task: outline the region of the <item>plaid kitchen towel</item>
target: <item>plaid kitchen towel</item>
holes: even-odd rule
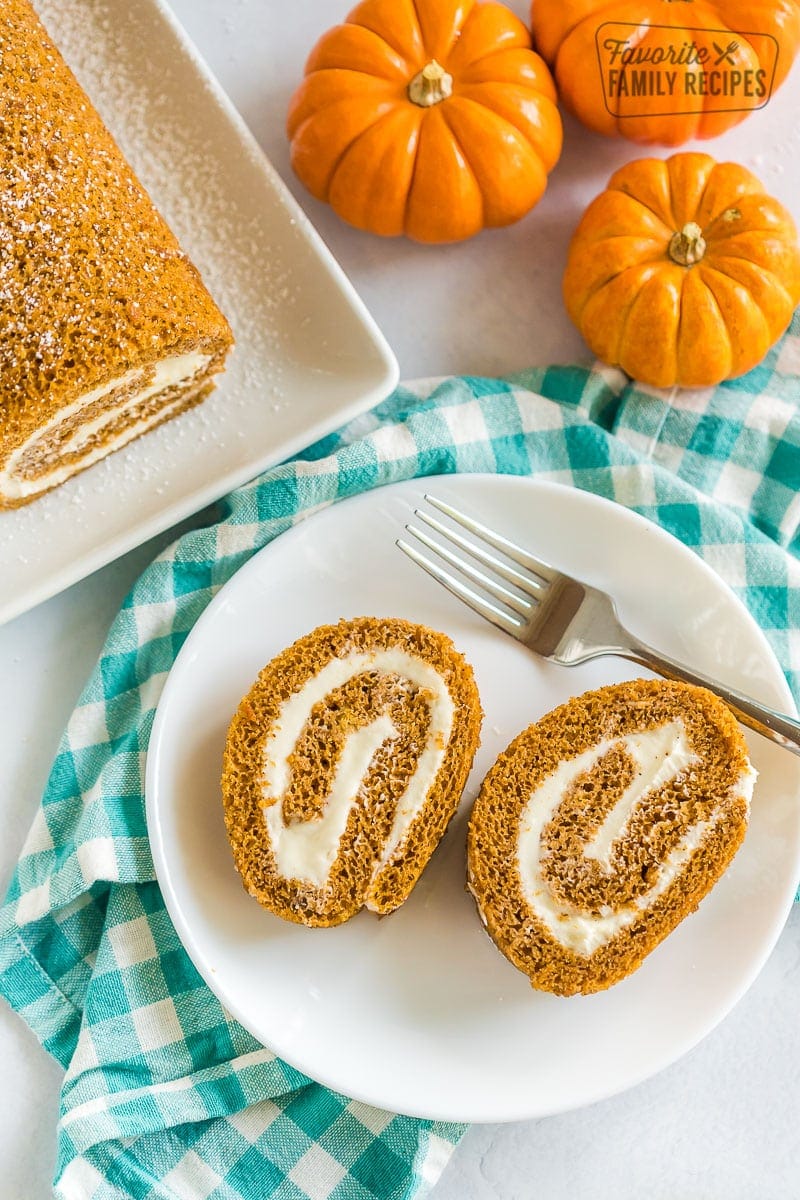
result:
[[[143,770],[155,706],[176,653],[214,594],[255,551],[321,506],[384,484],[439,472],[496,472],[533,475],[590,490],[636,510],[675,534],[714,567],[742,597],[770,640],[796,695],[800,697],[800,322],[756,373],[711,392],[648,393],[611,369],[558,368],[535,370],[509,380],[453,378],[403,387],[377,409],[225,499],[218,523],[183,536],[148,568],[127,599],[64,736],[50,779],[0,916],[0,989],[66,1070],[62,1093],[56,1194],[64,1200],[329,1200],[412,1200],[431,1190],[462,1131],[461,1127],[394,1116],[348,1100],[311,1082],[259,1045],[229,1016],[199,978],[175,935],[154,877],[144,820]]]

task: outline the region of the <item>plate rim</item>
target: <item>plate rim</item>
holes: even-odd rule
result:
[[[194,944],[179,901],[173,889],[158,811],[155,782],[162,749],[162,734],[177,676],[173,674],[180,659],[192,655],[196,631],[226,603],[227,589],[245,573],[257,570],[256,560],[266,557],[274,545],[301,537],[308,520],[350,501],[361,501],[390,489],[421,488],[463,479],[520,484],[557,496],[565,491],[579,494],[587,504],[612,511],[624,521],[628,519],[689,556],[715,586],[722,589],[760,642],[771,668],[771,681],[783,698],[787,713],[798,716],[798,709],[782,668],[763,630],[732,587],[697,553],[669,531],[642,514],[614,500],[568,483],[527,475],[457,472],[449,474],[413,477],[339,499],[311,512],[251,555],[223,585],[194,624],[170,669],[157,705],[148,743],[145,773],[145,801],[146,823],[157,883],[181,944],[210,990],[238,1022],[269,1051],[313,1081],[357,1101],[415,1119],[460,1124],[498,1124],[540,1119],[582,1109],[633,1089],[684,1058],[725,1020],[758,978],[783,931],[794,902],[798,881],[786,886],[769,934],[722,1006],[715,1009],[713,1019],[700,1030],[674,1042],[669,1050],[649,1060],[648,1068],[630,1074],[613,1088],[584,1089],[579,1100],[522,1109],[519,1104],[455,1113],[453,1109],[434,1105],[397,1107],[369,1090],[346,1088],[326,1072],[309,1072],[309,1064],[270,1046],[225,988]],[[800,871],[800,826],[794,853],[796,868]]]

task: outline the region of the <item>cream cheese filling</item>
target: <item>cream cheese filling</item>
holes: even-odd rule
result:
[[[442,764],[453,726],[454,704],[444,679],[431,665],[397,648],[386,648],[333,659],[282,704],[264,748],[262,787],[264,818],[277,870],[284,877],[324,887],[336,858],[351,808],[357,803],[362,782],[378,747],[400,736],[389,716],[381,716],[347,736],[322,815],[308,821],[286,824],[283,815],[283,799],[291,782],[290,756],[314,706],[332,692],[363,672],[377,671],[407,679],[427,693],[430,718],[427,740],[396,811],[393,825],[379,860],[374,864],[373,879],[394,854],[424,804]]]
[[[635,809],[653,792],[699,761],[689,745],[683,721],[677,720],[658,728],[602,742],[575,758],[563,763],[533,791],[523,811],[517,846],[517,865],[524,898],[534,914],[561,945],[586,957],[632,923],[666,891],[721,817],[721,807],[715,808],[709,819],[693,825],[661,864],[655,881],[648,892],[616,911],[608,907],[599,914],[586,912],[555,897],[541,872],[542,832],[554,816],[564,796],[580,775],[592,769],[613,746],[621,744],[636,763],[636,775],[585,848],[586,857],[596,860],[608,874],[613,870],[612,857],[615,843],[622,836]],[[756,775],[749,765],[733,791],[750,802]]]
[[[88,392],[63,408],[19,447],[9,455],[0,473],[0,494],[11,500],[26,498],[63,482],[76,472],[97,462],[144,432],[183,402],[182,396],[126,427],[117,434],[91,447],[91,440],[122,416],[162,391],[189,383],[210,361],[210,355],[194,352],[167,358],[155,364],[153,378],[147,385],[92,419],[79,425],[63,443],[61,451],[65,457],[81,453],[82,447],[87,446],[86,453],[79,458],[53,467],[30,479],[18,470],[19,462],[42,441],[53,435],[61,424],[72,419],[82,411],[115,390],[129,386],[142,369],[135,368],[99,387]]]

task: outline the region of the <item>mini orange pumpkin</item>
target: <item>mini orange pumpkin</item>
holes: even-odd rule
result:
[[[743,374],[758,364],[788,326],[800,298],[800,251],[793,219],[748,170],[734,163],[719,163],[705,154],[683,153],[666,160],[643,159],[629,163],[613,175],[605,191],[588,207],[572,240],[563,286],[567,310],[595,355],[641,382],[658,387],[706,387]]]
[[[715,137],[743,120],[750,112],[762,107],[787,75],[800,45],[800,3],[792,0],[637,0],[533,0],[531,18],[535,44],[554,71],[562,100],[586,127],[607,136],[622,136],[638,142],[677,146],[691,139]]]
[[[561,152],[562,129],[553,81],[543,60],[531,50],[530,35],[521,21],[502,5],[471,0],[365,0],[339,25],[324,35],[310,54],[304,79],[291,101],[287,124],[293,170],[316,198],[328,202],[342,219],[359,228],[387,236],[404,234],[423,243],[452,242],[467,238],[488,226],[503,226],[518,220],[538,202]]]

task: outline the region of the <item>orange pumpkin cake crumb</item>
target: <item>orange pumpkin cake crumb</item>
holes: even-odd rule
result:
[[[25,504],[153,427],[198,403],[210,391],[234,339],[227,322],[44,29],[28,0],[5,0],[0,11],[0,307],[0,509]]]
[[[725,871],[744,838],[755,777],[738,724],[726,706],[709,691],[682,683],[642,680],[603,688],[573,699],[521,733],[499,757],[485,779],[469,823],[468,880],[484,925],[500,951],[540,989],[563,996],[600,991],[625,978],[701,901]]]
[[[364,906],[378,914],[391,913],[408,898],[458,807],[479,740],[481,708],[471,668],[445,635],[405,621],[364,617],[319,628],[294,643],[265,667],[233,717],[225,748],[222,787],[227,833],[244,886],[261,904],[284,919],[311,926],[333,926],[348,920]]]

